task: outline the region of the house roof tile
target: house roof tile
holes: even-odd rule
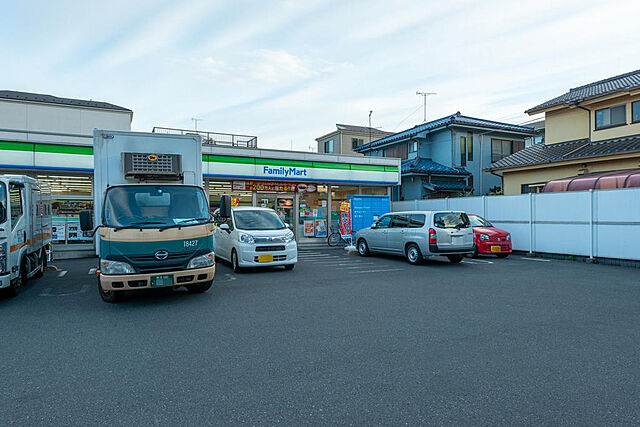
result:
[[[523,133],[530,135],[534,135],[538,132],[531,127],[512,124],[464,116],[458,113],[415,126],[411,128],[385,137],[360,146],[355,150],[360,152],[384,144],[410,138],[424,131],[431,131],[449,125],[471,126],[499,130]]]
[[[622,137],[593,142],[589,142],[588,139],[583,139],[553,144],[537,144],[526,148],[500,160],[491,164],[488,168],[489,171],[522,167],[570,160],[627,153],[640,152],[640,135],[631,135],[633,136]]]
[[[534,114],[542,111],[548,108],[565,104],[571,104],[613,93],[638,88],[640,87],[640,70],[634,71],[591,83],[571,89],[566,93],[536,106],[525,111],[525,113]]]
[[[401,164],[401,173],[434,173],[441,174],[464,175],[470,175],[470,172],[462,168],[453,168],[434,161],[430,159],[418,158],[413,159],[403,160]]]

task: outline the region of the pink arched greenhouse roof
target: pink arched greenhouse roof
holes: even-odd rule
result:
[[[543,192],[583,191],[591,189],[610,189],[623,188],[640,187],[640,168],[632,169],[593,173],[576,177],[572,177],[549,181],[545,186]]]

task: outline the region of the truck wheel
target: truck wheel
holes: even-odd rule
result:
[[[213,279],[211,281],[200,283],[188,285],[186,286],[187,290],[191,293],[203,293],[210,289],[213,283]]]
[[[46,267],[46,253],[44,249],[45,248],[43,248],[40,253],[39,262],[40,266],[40,270],[32,277],[37,278],[41,278],[43,275],[44,271]]]
[[[462,261],[463,257],[460,255],[447,255],[448,258],[451,263],[459,263]]]
[[[24,260],[23,260],[21,265],[20,272],[18,276],[9,287],[4,289],[1,296],[8,298],[12,298],[16,297],[19,293],[21,287],[25,284],[27,280],[26,269],[26,264]]]
[[[405,255],[408,262],[413,265],[417,265],[421,263],[423,260],[423,256],[421,252],[419,247],[415,244],[412,243],[407,246]]]
[[[124,291],[105,291],[102,287],[98,278],[98,287],[100,295],[103,301],[110,303],[116,303],[122,301],[124,297]]]

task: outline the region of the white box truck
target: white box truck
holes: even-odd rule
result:
[[[96,251],[99,258],[98,274],[98,291],[105,302],[116,302],[122,299],[125,291],[155,288],[184,286],[192,293],[206,292],[212,286],[215,270],[214,242],[213,237],[214,225],[210,215],[208,198],[202,187],[202,147],[199,135],[179,135],[101,130],[94,130],[94,215],[96,227],[89,211],[80,213],[81,230],[96,230]]]
[[[0,293],[5,297],[14,297],[29,278],[42,276],[46,266],[47,258],[47,251],[50,246],[52,233],[51,190],[48,184],[27,176],[13,175],[1,175],[0,180]]]

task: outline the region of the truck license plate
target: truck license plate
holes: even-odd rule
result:
[[[271,254],[266,254],[262,255],[259,255],[258,260],[260,263],[267,262],[273,262],[273,255]]]
[[[173,275],[159,275],[157,276],[151,276],[151,286],[154,287],[170,286],[173,285]]]

